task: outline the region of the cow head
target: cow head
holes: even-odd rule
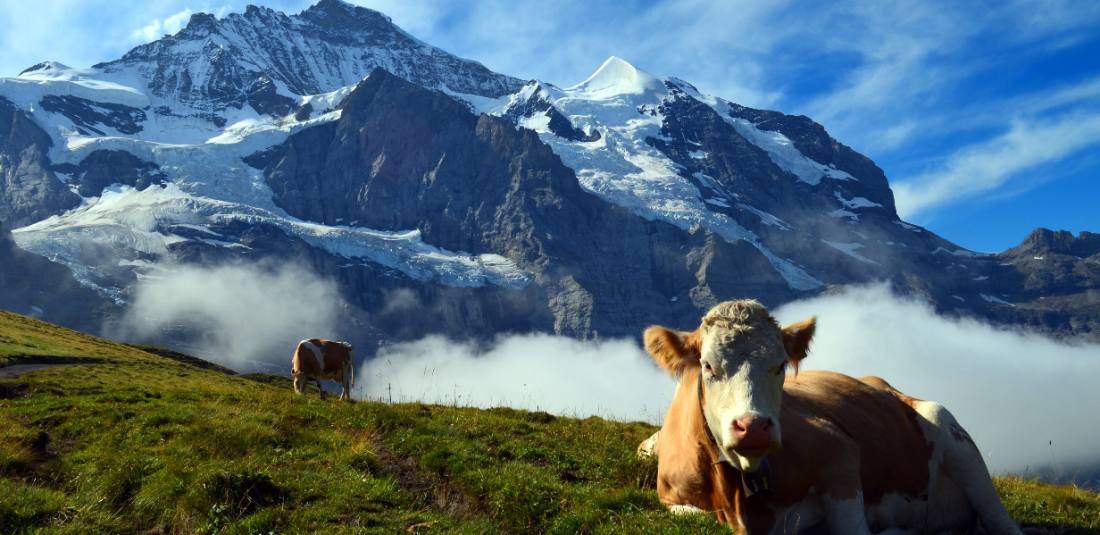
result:
[[[788,366],[796,367],[806,355],[815,327],[815,317],[781,328],[761,303],[750,300],[724,302],[711,309],[703,318],[700,327],[692,332],[676,331],[657,326],[647,329],[644,336],[646,349],[660,366],[679,377],[688,369],[699,368],[702,378],[702,411],[722,455],[741,470],[755,471],[768,453],[781,445],[780,408],[785,373]]]

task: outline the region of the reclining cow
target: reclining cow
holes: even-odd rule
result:
[[[781,329],[763,306],[754,301],[727,301],[706,313],[699,328],[688,333],[655,326],[645,330],[645,347],[658,364],[680,380],[661,431],[638,447],[640,456],[653,451],[658,457],[658,491],[660,500],[675,512],[712,512],[739,533],[794,533],[825,528],[832,534],[866,534],[883,531],[934,532],[971,528],[977,520],[991,534],[1021,534],[1000,502],[979,451],[967,433],[942,405],[905,396],[877,377],[860,380],[832,372],[797,372],[798,363],[805,357],[815,329],[814,317]]]
[[[354,384],[354,362],[351,343],[318,339],[310,339],[299,342],[292,358],[292,370],[294,391],[300,395],[310,379],[315,381],[320,391],[320,395],[323,400],[326,395],[320,383],[320,379],[329,379],[340,383],[343,388],[339,398],[350,400],[350,389]]]

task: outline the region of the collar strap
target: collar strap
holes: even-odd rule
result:
[[[704,408],[703,389],[703,377],[702,370],[700,370],[697,390],[700,409],[706,434],[711,444],[715,448],[718,458],[713,464],[718,465],[724,463],[741,473],[742,486],[747,498],[756,495],[770,495],[772,491],[770,481],[770,465],[767,458],[763,459],[758,470],[750,473],[739,469],[725,454],[718,443],[710,428]]]

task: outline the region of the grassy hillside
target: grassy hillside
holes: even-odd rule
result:
[[[662,510],[654,490],[655,465],[633,459],[636,444],[655,430],[649,425],[608,422],[597,418],[575,419],[508,409],[481,410],[413,404],[348,403],[293,395],[286,380],[239,377],[215,367],[200,367],[180,355],[120,345],[0,311],[0,365],[52,362],[67,363],[0,381],[0,521],[0,532],[142,532],[146,533],[397,532],[728,533],[707,517],[674,517]],[[1090,492],[1004,478],[997,483],[1014,517],[1033,525],[1073,528],[1070,533],[1100,533],[1100,497]]]

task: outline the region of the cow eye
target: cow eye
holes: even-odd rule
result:
[[[703,366],[704,371],[709,375],[713,375],[714,373],[712,365],[708,362],[704,361]]]

